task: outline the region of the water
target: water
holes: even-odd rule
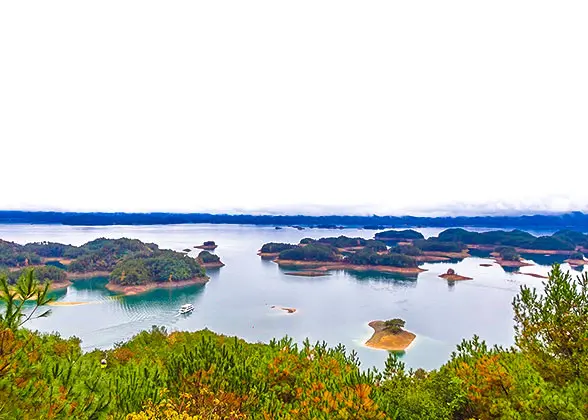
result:
[[[52,316],[30,322],[27,327],[46,332],[57,331],[63,336],[79,336],[85,350],[110,347],[153,325],[164,326],[169,330],[196,330],[207,328],[219,333],[239,336],[251,342],[264,342],[287,335],[301,343],[306,337],[313,341],[326,341],[331,347],[343,342],[348,351],[356,350],[364,367],[383,367],[388,352],[367,348],[363,344],[373,333],[367,322],[378,319],[401,318],[406,320],[406,328],[418,336],[402,357],[404,362],[410,367],[437,368],[446,361],[459,342],[476,334],[490,343],[506,346],[513,345],[512,300],[522,284],[540,286],[542,279],[506,272],[498,266],[480,267],[480,263],[491,263],[482,253],[459,262],[422,264],[428,271],[413,277],[375,273],[337,271],[326,277],[309,278],[286,275],[274,262],[261,260],[255,253],[266,242],[298,242],[301,238],[345,235],[372,238],[375,231],[353,229],[337,230],[308,229],[303,231],[287,228],[228,225],[188,225],[80,227],[53,225],[0,225],[0,238],[21,243],[45,240],[79,245],[98,237],[128,237],[156,243],[162,248],[182,250],[212,239],[219,245],[216,252],[227,266],[209,271],[210,281],[204,286],[157,290],[138,296],[120,297],[104,288],[107,279],[78,280],[65,290],[54,292],[58,302],[88,302],[84,305],[52,307]],[[437,276],[450,268],[475,280],[450,284]],[[545,274],[550,270],[548,265],[521,267],[522,272]],[[193,303],[196,309],[192,314],[179,316],[178,309],[183,303]],[[529,260],[535,258],[542,264],[551,264],[555,260],[541,256],[525,255]],[[274,305],[297,308],[293,315],[270,307]],[[417,229],[426,236],[437,235],[443,229]]]

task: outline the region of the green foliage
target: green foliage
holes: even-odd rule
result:
[[[0,267],[4,266],[11,267],[20,267],[32,264],[38,264],[41,260],[40,256],[32,252],[28,251],[21,245],[11,242],[5,241],[0,239]]]
[[[505,246],[502,246],[495,248],[494,252],[497,252],[502,260],[511,261],[519,261],[521,257],[514,247]]]
[[[397,318],[389,320],[388,320],[384,322],[385,328],[387,330],[388,330],[394,334],[397,334],[401,332],[405,325],[405,321],[401,319]]]
[[[290,244],[284,243],[267,243],[262,246],[260,251],[263,253],[279,253],[285,250],[287,250],[292,249],[297,247],[297,245]]]
[[[340,260],[340,256],[332,246],[318,243],[310,243],[310,244],[289,249],[280,252],[279,257],[282,260],[311,261],[336,261]]]
[[[406,255],[391,253],[383,254],[379,254],[369,248],[365,248],[349,256],[345,259],[351,264],[358,265],[389,266],[409,268],[410,267],[417,267],[418,265],[415,259]]]
[[[63,270],[53,266],[40,266],[33,269],[29,268],[24,268],[20,270],[5,273],[9,284],[16,284],[19,278],[29,272],[29,271],[33,273],[34,279],[42,283],[47,282],[62,282],[66,281],[67,277],[66,272]]]
[[[97,271],[112,271],[119,261],[126,256],[138,254],[149,255],[159,250],[158,245],[144,243],[136,239],[120,238],[122,239],[112,239],[100,238],[89,242],[81,246],[83,254],[68,266],[68,270],[72,272],[80,272],[85,273]]]
[[[384,242],[376,240],[373,240],[369,239],[371,240],[366,240],[365,245],[365,247],[373,250],[377,252],[384,252],[388,250],[387,246]]]
[[[365,246],[367,241],[363,238],[358,237],[352,238],[341,235],[342,236],[336,237],[331,237],[321,238],[315,241],[322,244],[326,244],[332,246],[336,248],[350,248],[354,247]]]
[[[219,263],[220,261],[220,257],[207,251],[201,251],[198,255],[197,260],[201,262],[202,263]]]
[[[41,286],[34,274],[34,269],[27,269],[21,275],[16,282],[14,286],[10,286],[5,275],[0,275],[0,301],[5,307],[3,313],[0,313],[0,331],[4,329],[16,330],[29,320],[42,317],[49,315],[50,310],[37,314],[38,309],[52,301],[48,296],[49,282]],[[28,300],[34,303],[33,307],[28,314],[24,312]]]
[[[425,240],[418,240],[414,241],[414,246],[415,246],[423,251],[432,252],[454,252],[458,253],[463,251],[466,248],[464,244],[459,242],[455,242],[443,241],[437,238],[429,238]]]
[[[522,286],[520,293],[513,302],[515,325],[515,338],[517,346],[526,354],[543,377],[552,382],[563,384],[578,380],[588,385],[588,272],[574,279],[569,273],[564,273],[559,265],[555,265],[544,283],[544,293],[540,294],[533,288]]]
[[[409,229],[407,230],[392,230],[381,232],[375,233],[375,240],[396,241],[400,241],[417,240],[424,239],[424,236],[419,232]]]
[[[581,252],[575,252],[571,254],[569,258],[571,259],[578,260],[583,260],[584,258],[584,254]]]
[[[29,243],[23,246],[23,249],[27,252],[36,254],[42,257],[53,258],[76,258],[85,252],[82,248],[64,244],[44,241],[44,242]]]
[[[422,250],[413,245],[396,245],[390,249],[391,254],[392,253],[401,254],[403,255],[412,256],[412,257],[422,255]]]
[[[110,281],[116,284],[125,285],[139,285],[154,282],[177,281],[187,280],[205,276],[205,271],[197,260],[184,254],[178,252],[167,250],[160,250],[145,254],[134,254],[119,261],[114,268],[110,276]]]

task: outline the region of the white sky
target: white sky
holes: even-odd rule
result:
[[[588,127],[588,1],[289,1],[101,1],[6,1],[0,3],[0,209],[39,209],[89,211],[282,212],[365,214],[456,214],[588,210],[587,144]]]

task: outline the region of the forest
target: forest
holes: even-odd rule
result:
[[[155,244],[143,242],[139,240],[125,238],[115,239],[97,238],[78,247],[74,246],[48,242],[40,242],[23,245],[0,240],[0,272],[6,272],[8,281],[14,283],[19,274],[28,267],[36,266],[35,274],[40,281],[47,280],[58,282],[65,280],[67,273],[109,273],[111,283],[122,285],[139,285],[153,282],[176,281],[188,280],[205,276],[205,271],[196,259],[179,252],[168,250],[162,250]],[[47,265],[41,265],[46,258],[71,260],[65,265],[57,261],[46,262]]]
[[[119,419],[137,420],[174,419],[565,419],[584,419],[588,414],[588,275],[573,277],[555,264],[544,283],[544,294],[523,285],[512,303],[515,324],[514,335],[515,344],[512,348],[490,347],[476,335],[462,342],[443,366],[433,371],[407,369],[394,353],[390,354],[382,369],[362,369],[357,356],[340,345],[330,348],[324,343],[295,343],[288,337],[254,344],[206,330],[194,332],[169,331],[155,326],[110,350],[82,352],[78,338],[65,339],[53,334],[42,334],[26,330],[26,322],[33,317],[51,315],[44,308],[51,300],[31,269],[26,269],[19,278],[15,289],[10,289],[6,277],[0,277],[0,295],[4,308],[0,318],[0,419],[34,418]]]

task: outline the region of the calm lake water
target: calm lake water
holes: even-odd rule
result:
[[[287,335],[300,343],[307,337],[313,342],[325,340],[331,347],[343,342],[348,351],[356,350],[364,367],[383,367],[388,352],[366,348],[363,344],[373,332],[367,324],[370,320],[397,318],[406,319],[406,329],[415,333],[417,338],[401,358],[410,367],[437,368],[446,361],[459,342],[476,334],[489,343],[507,346],[513,344],[512,300],[522,284],[540,287],[542,279],[506,272],[500,266],[480,267],[480,263],[492,263],[484,255],[450,263],[428,263],[421,266],[427,270],[413,278],[376,273],[332,272],[331,276],[312,278],[288,276],[274,262],[261,260],[255,253],[266,242],[297,242],[302,238],[346,235],[372,238],[375,231],[354,229],[334,230],[308,229],[301,231],[290,228],[276,230],[272,227],[228,225],[190,225],[79,227],[52,225],[0,225],[0,238],[21,243],[45,240],[78,245],[99,237],[115,238],[126,237],[156,243],[162,248],[182,250],[212,239],[219,245],[216,252],[227,266],[209,272],[210,280],[206,285],[167,290],[157,290],[138,296],[121,297],[104,289],[105,279],[79,280],[65,290],[54,292],[59,302],[89,302],[85,305],[53,307],[51,317],[30,322],[27,327],[45,332],[58,331],[63,337],[78,336],[85,350],[110,347],[153,325],[164,326],[169,330],[197,330],[205,328],[227,335],[235,335],[251,342],[264,342]],[[546,274],[555,259],[543,256],[525,256],[541,265],[520,268],[524,272]],[[437,276],[450,268],[475,280],[451,284]],[[184,303],[194,303],[196,310],[188,316],[178,316],[178,308]],[[274,305],[297,308],[297,312],[292,315],[270,307]],[[428,237],[444,229],[417,229]]]

